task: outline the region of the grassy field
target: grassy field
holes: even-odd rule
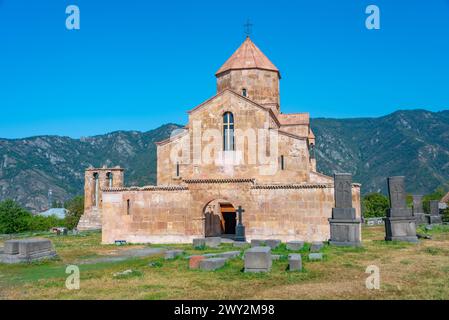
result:
[[[433,235],[433,240],[420,240],[420,244],[413,244],[383,241],[384,232],[383,227],[363,228],[363,248],[340,248],[326,246],[323,250],[325,260],[317,262],[309,262],[306,257],[308,246],[303,249],[303,272],[292,272],[286,271],[288,263],[285,258],[274,262],[272,272],[265,274],[246,274],[242,272],[244,262],[240,259],[230,260],[223,269],[213,272],[188,269],[188,261],[182,257],[166,262],[162,256],[129,259],[125,261],[81,264],[84,260],[113,255],[117,251],[145,247],[128,245],[121,247],[100,245],[100,233],[92,233],[62,237],[51,236],[60,259],[30,264],[10,265],[0,265],[0,299],[449,299],[449,226],[442,226],[426,233]],[[65,288],[66,273],[66,265],[79,265],[81,278],[81,290],[69,290]],[[381,285],[380,290],[367,290],[364,282],[368,276],[365,272],[368,265],[377,265],[380,269]],[[238,250],[229,245],[222,245],[220,249],[210,250],[195,250],[187,246],[172,246],[185,249],[187,254],[219,252]],[[117,278],[112,274],[130,269],[136,271],[128,276]],[[287,249],[283,246],[272,253],[288,255]]]

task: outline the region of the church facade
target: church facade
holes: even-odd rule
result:
[[[309,113],[285,114],[281,112],[279,86],[281,75],[277,68],[248,37],[237,50],[216,73],[217,95],[188,111],[189,121],[185,127],[173,133],[169,139],[157,143],[157,182],[156,186],[124,187],[124,171],[120,168],[89,168],[85,175],[85,213],[81,219],[79,229],[102,228],[102,243],[113,243],[118,240],[124,240],[130,243],[189,243],[195,238],[218,236],[233,238],[236,232],[237,216],[236,211],[239,206],[245,210],[242,216],[246,239],[270,239],[316,241],[328,241],[330,234],[329,220],[334,204],[333,178],[317,172],[314,154],[315,138],[310,126]],[[352,184],[353,207],[360,218],[360,184]]]

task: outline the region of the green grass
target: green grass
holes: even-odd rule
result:
[[[229,244],[224,244],[217,248],[194,248],[190,245],[155,245],[150,247],[176,248],[185,250],[185,254],[172,260],[166,260],[160,255],[143,258],[132,258],[122,261],[82,264],[78,262],[101,257],[108,257],[115,251],[146,247],[148,245],[101,245],[101,233],[84,233],[77,236],[54,236],[47,233],[39,236],[50,236],[60,259],[26,264],[0,265],[0,299],[140,299],[144,300],[175,299],[378,299],[449,299],[449,229],[443,226],[433,229],[434,240],[421,240],[418,244],[398,242],[385,242],[383,227],[363,228],[363,247],[337,247],[326,245],[321,251],[324,256],[322,261],[308,261],[309,243],[297,252],[288,251],[284,243],[271,253],[281,255],[281,259],[273,261],[272,271],[268,273],[243,273],[244,262],[241,256],[228,261],[223,268],[213,272],[189,269],[186,256],[240,250]],[[381,291],[372,291],[365,289],[366,267],[373,264],[379,266],[381,273]],[[66,267],[73,264],[79,265],[81,290],[72,290],[65,289]],[[289,272],[287,256],[291,253],[300,253],[303,258],[303,270],[299,272]],[[117,277],[113,274],[132,269],[132,274]],[[36,236],[28,234],[20,237]]]

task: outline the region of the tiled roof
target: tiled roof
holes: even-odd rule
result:
[[[441,202],[445,203],[449,203],[449,193],[447,193],[441,200]]]
[[[230,70],[253,69],[260,69],[273,71],[280,72],[277,68],[262,52],[251,40],[248,36],[243,43],[235,52],[216,73],[217,76],[222,73]]]

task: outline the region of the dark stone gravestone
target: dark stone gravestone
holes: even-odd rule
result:
[[[430,208],[430,214],[427,216],[429,225],[430,224],[442,224],[442,218],[440,214],[439,203],[439,201],[437,200],[432,200],[429,202]]]
[[[335,206],[332,210],[332,217],[329,221],[330,225],[330,244],[340,246],[361,246],[361,220],[356,218],[356,213],[355,208],[352,207],[352,175],[344,173],[345,174],[334,174],[334,186]]]
[[[423,197],[422,195],[413,195],[413,214],[416,218],[416,223],[419,224],[424,224],[428,221],[426,221],[425,213],[424,213],[422,201]]]
[[[242,214],[246,211],[240,206],[239,206],[237,212],[236,210],[238,217],[238,222],[236,226],[236,230],[235,241],[240,242],[246,242],[245,231],[245,226],[243,225],[242,216]]]
[[[387,216],[385,219],[386,241],[401,240],[399,241],[417,242],[418,240],[416,233],[416,217],[413,216],[411,209],[407,208],[406,202],[405,181],[405,177],[401,176],[393,177],[388,178],[388,189],[391,207],[387,211]]]

